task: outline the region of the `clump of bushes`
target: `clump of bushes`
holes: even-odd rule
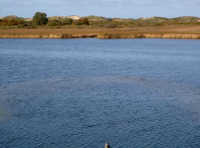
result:
[[[62,19],[57,19],[49,20],[48,22],[48,26],[61,26],[68,25],[72,25],[73,20],[69,18],[66,18]]]
[[[60,26],[62,24],[61,21],[57,20],[50,20],[52,21],[48,21],[48,26]]]
[[[108,18],[96,16],[93,16],[83,17],[77,20],[66,17],[50,17],[48,18],[46,13],[42,12],[36,12],[32,19],[28,18],[27,19],[15,16],[10,16],[2,18],[0,18],[0,26],[4,26],[8,27],[12,26],[20,28],[36,28],[39,26],[56,26],[53,28],[60,28],[63,26],[73,25],[74,26],[80,28],[87,26],[93,27],[93,28],[97,27],[108,28],[132,27],[141,26],[159,26],[166,25],[187,24],[200,24],[200,18],[196,17],[182,17],[172,18],[156,17],[146,18],[132,19],[112,18]]]
[[[62,25],[71,25],[73,21],[73,20],[69,18],[66,18],[62,20]]]
[[[78,20],[74,20],[73,23],[75,25],[89,25],[89,20],[86,18],[82,18]]]
[[[12,26],[24,24],[26,22],[22,19],[24,18],[20,18],[15,16],[7,16],[9,17],[4,17],[4,18],[0,20],[0,25],[3,26]]]

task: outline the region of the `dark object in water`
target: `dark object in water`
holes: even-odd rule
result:
[[[106,142],[104,148],[111,148],[109,144],[107,143]]]

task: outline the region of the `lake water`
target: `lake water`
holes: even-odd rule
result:
[[[200,40],[169,40],[151,39],[117,40],[79,39],[58,40],[38,39],[0,39],[0,148],[103,148],[105,142],[109,142],[113,148],[200,148]]]

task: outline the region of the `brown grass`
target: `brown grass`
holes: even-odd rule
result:
[[[2,37],[8,38],[12,38],[12,36],[18,38],[23,38],[23,35],[26,39],[28,35],[29,36],[35,38],[51,38],[49,37],[51,34],[52,38],[62,38],[83,37],[95,37],[107,35],[111,35],[110,39],[111,38],[115,36],[118,38],[129,38],[144,37],[143,34],[152,34],[156,35],[171,34],[178,34],[180,37],[180,34],[189,34],[200,35],[200,26],[198,25],[170,25],[168,26],[160,26],[144,27],[124,28],[90,28],[86,27],[80,28],[69,28],[51,29],[43,27],[44,28],[30,29],[0,29],[0,38],[4,38]]]

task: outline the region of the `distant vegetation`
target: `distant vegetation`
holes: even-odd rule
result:
[[[46,25],[48,22],[47,14],[46,13],[36,12],[32,20],[32,24],[35,25]]]
[[[199,24],[200,26],[200,18],[196,17],[189,16],[173,18],[156,17],[146,18],[131,19],[113,18],[108,18],[96,16],[91,16],[83,17],[73,16],[63,17],[59,16],[51,17],[47,17],[47,14],[42,12],[36,12],[33,18],[25,18],[14,16],[9,16],[2,18],[0,18],[0,27],[15,28],[37,28],[41,26],[42,27],[60,28],[65,27],[81,27],[100,28],[119,28],[130,27],[153,26],[163,26],[167,25],[186,24],[184,25],[193,24]]]

